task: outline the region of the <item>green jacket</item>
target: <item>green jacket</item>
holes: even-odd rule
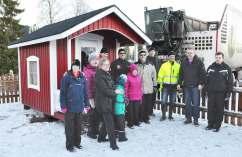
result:
[[[114,114],[117,115],[124,115],[125,113],[125,94],[123,91],[123,94],[117,94],[115,99],[114,110]],[[124,91],[125,91],[124,87],[120,85],[117,85],[116,89],[118,89]]]

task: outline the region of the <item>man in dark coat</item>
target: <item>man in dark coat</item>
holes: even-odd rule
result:
[[[192,123],[192,119],[191,118],[193,117],[195,127],[199,125],[198,121],[199,115],[200,108],[199,110],[200,102],[200,92],[202,89],[204,84],[206,73],[205,68],[203,62],[199,59],[197,55],[195,55],[195,49],[193,44],[190,44],[187,48],[187,57],[181,62],[180,77],[179,83],[177,87],[179,90],[181,86],[181,84],[184,88],[185,100],[186,108],[185,106],[186,115],[186,119],[184,123],[187,124]]]
[[[212,130],[212,128],[214,132],[218,132],[221,126],[221,124],[223,120],[223,116],[225,104],[226,99],[229,99],[230,96],[233,88],[233,79],[231,69],[223,60],[224,58],[224,54],[220,52],[219,52],[215,54],[216,60],[215,62],[208,67],[207,72],[205,89],[206,89],[208,96],[208,125],[205,130]]]
[[[148,55],[146,59],[146,62],[155,66],[155,67],[157,74],[159,70],[161,65],[159,62],[157,57],[156,54],[155,48],[152,47],[148,49]]]
[[[81,119],[80,115],[84,110],[84,108],[89,108],[90,105],[87,92],[86,85],[86,81],[85,77],[81,74],[80,69],[80,62],[79,60],[75,60],[72,64],[71,66],[71,70],[67,72],[64,76],[61,83],[60,96],[61,109],[65,116],[64,121],[65,119],[65,123],[66,145],[66,149],[71,152],[73,152],[75,147],[79,149],[81,149],[81,144],[80,146],[81,140],[80,132],[81,128]]]
[[[110,64],[109,60],[105,59],[101,59],[99,63],[99,67],[96,72],[95,79],[96,90],[95,91],[95,104],[97,111],[101,116],[102,121],[101,126],[98,137],[98,142],[103,142],[107,141],[106,136],[108,133],[110,143],[110,147],[114,150],[120,149],[119,148],[116,143],[116,139],[115,135],[113,113],[113,101],[115,98],[116,94],[120,93],[121,91],[115,89],[114,83],[109,72]]]
[[[114,81],[116,82],[118,78],[121,74],[125,74],[127,75],[130,63],[124,59],[126,59],[126,53],[124,49],[119,49],[118,54],[119,58],[112,62],[111,67],[111,74]]]
[[[150,49],[149,47],[148,53],[148,57],[147,55],[146,61],[148,64],[152,64],[155,68],[156,70],[157,75],[160,68],[160,63],[159,65],[158,58],[156,56],[156,52],[154,48],[152,46]],[[149,115],[155,116],[154,112],[153,114],[153,109],[155,104],[157,91],[157,88],[155,88],[155,92],[154,90],[152,100],[152,105],[150,107],[149,111]]]
[[[108,49],[104,47],[103,47],[100,52],[100,59],[108,59],[109,57],[109,49]]]

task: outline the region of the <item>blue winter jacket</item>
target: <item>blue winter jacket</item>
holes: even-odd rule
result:
[[[75,78],[72,73],[72,72],[69,71],[63,78],[61,82],[60,96],[60,100],[61,108],[67,108],[68,112],[72,112],[76,113],[83,112],[85,106],[90,106],[89,100],[88,98],[86,80],[85,78],[81,73],[79,77]]]

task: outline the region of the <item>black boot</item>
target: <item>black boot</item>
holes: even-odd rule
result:
[[[97,140],[99,143],[104,142],[106,142],[110,140],[105,137],[98,136]]]
[[[194,120],[194,124],[196,127],[199,126],[198,119],[196,117]]]
[[[110,144],[110,148],[113,150],[119,150],[119,148],[116,143],[116,139],[111,139]]]
[[[125,132],[123,131],[119,131],[119,142],[123,142],[128,140],[126,137]]]
[[[164,121],[166,118],[166,112],[167,108],[165,104],[163,104],[162,107],[162,118],[161,116],[160,121]]]
[[[208,126],[204,129],[206,130],[210,130],[214,129],[214,128],[212,124],[208,124]]]
[[[87,132],[87,136],[90,138],[95,139],[97,139],[97,135],[96,135],[91,132]]]
[[[192,122],[191,118],[187,118],[184,122],[184,124],[188,124],[192,123]]]
[[[172,118],[173,109],[173,105],[170,104],[169,107],[169,115],[168,119],[170,120],[174,120],[173,116]]]
[[[114,135],[115,133],[115,138],[118,138],[119,136],[119,131],[117,130],[115,130]]]

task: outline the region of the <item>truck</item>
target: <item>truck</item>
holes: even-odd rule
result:
[[[145,21],[145,30],[147,34],[153,41],[152,46],[155,47],[159,55],[167,55],[168,51],[173,51],[177,53],[178,58],[182,58],[184,56],[186,49],[186,43],[193,43],[195,47],[196,54],[202,59],[206,68],[214,61],[214,57],[216,52],[223,52],[225,61],[232,69],[235,75],[236,79],[242,80],[242,16],[242,12],[232,6],[227,4],[223,12],[221,19],[217,21],[203,21],[186,15],[184,10],[178,10],[174,11],[172,7],[154,9],[148,10],[147,6],[144,11]]]

